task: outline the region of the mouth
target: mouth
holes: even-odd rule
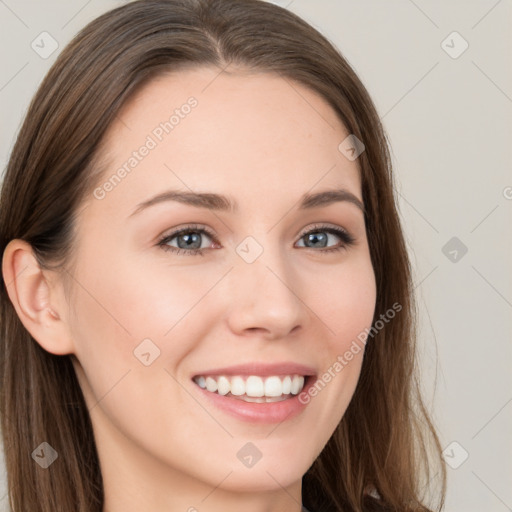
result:
[[[294,397],[300,393],[313,377],[312,375],[289,374],[284,375],[269,375],[265,376],[255,375],[197,375],[192,379],[197,386],[210,393],[250,403],[269,403],[285,401]]]
[[[232,416],[238,420],[255,424],[268,424],[292,421],[301,416],[311,400],[301,399],[302,395],[315,385],[317,372],[314,367],[290,361],[272,363],[252,361],[252,362],[226,367],[205,369],[191,376],[192,385],[197,390],[198,398],[202,400],[205,408],[211,406],[225,414]]]

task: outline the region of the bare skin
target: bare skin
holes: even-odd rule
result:
[[[301,508],[301,480],[330,437],[345,412],[357,385],[364,351],[360,351],[296,416],[279,424],[251,423],[227,414],[207,401],[192,377],[202,370],[252,362],[293,362],[311,366],[320,377],[372,322],[377,293],[362,211],[350,200],[301,210],[297,207],[303,194],[343,188],[362,201],[358,162],[349,160],[337,149],[348,133],[331,107],[318,95],[300,85],[270,74],[223,73],[211,68],[199,68],[159,77],[138,92],[120,113],[104,140],[107,168],[98,183],[102,191],[87,197],[78,217],[77,258],[69,268],[73,283],[70,297],[59,273],[40,270],[27,242],[11,240],[3,257],[3,271],[12,301],[21,320],[37,342],[52,354],[73,354],[74,365],[90,411],[105,485],[105,512],[173,511],[194,512],[299,512]],[[238,203],[238,212],[216,211],[172,201],[162,201],[131,215],[139,204],[169,189],[222,194]],[[198,233],[203,255],[172,252],[181,236],[157,245],[163,236],[191,223],[214,234]],[[111,186],[105,184],[150,137],[157,143],[122,179]],[[192,96],[198,101],[167,133],[154,130]],[[250,441],[263,455],[253,467],[246,467],[236,455]],[[152,359],[158,346],[159,356],[146,367],[133,352],[147,338]],[[251,264],[236,250],[250,236],[246,251],[263,251]],[[323,226],[344,228],[355,240],[349,246],[337,235],[325,230]],[[308,244],[306,234],[311,231],[327,238],[325,246]],[[346,244],[339,251],[324,250]]]

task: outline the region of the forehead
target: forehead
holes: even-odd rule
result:
[[[121,174],[123,178],[113,180],[104,202],[125,210],[151,195],[169,188],[224,193],[229,187],[229,194],[242,204],[266,199],[279,202],[279,198],[289,201],[316,187],[338,186],[348,189],[361,198],[358,163],[346,159],[337,147],[349,135],[335,112],[323,98],[303,85],[275,74],[240,71],[227,73],[215,68],[196,68],[169,73],[158,77],[147,84],[121,109],[105,137],[104,150],[107,167],[98,185],[104,184],[115,174]]]

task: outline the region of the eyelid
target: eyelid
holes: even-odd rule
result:
[[[354,241],[355,240],[349,231],[342,227],[338,225],[333,224],[326,222],[318,222],[305,228],[298,233],[298,238],[301,238],[306,235],[306,234],[316,230],[327,230],[332,229],[332,230],[341,232],[349,238]]]
[[[203,231],[207,233],[211,238],[216,239],[215,233],[206,226],[198,224],[188,224],[180,228],[172,229],[168,234],[164,234],[159,236],[159,240],[166,239],[177,236],[183,233],[197,231]]]

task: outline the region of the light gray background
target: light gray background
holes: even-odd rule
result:
[[[512,241],[510,225],[512,210],[511,136],[512,132],[512,7],[509,0],[440,1],[408,0],[350,2],[346,0],[278,0],[274,2],[302,16],[335,43],[358,73],[375,102],[391,141],[402,217],[412,259],[420,312],[421,365],[426,398],[439,428],[448,467],[448,491],[446,512],[512,512],[512,351],[511,347],[512,305]],[[1,52],[0,102],[1,112],[0,163],[4,169],[12,144],[33,93],[58,53],[79,29],[103,12],[122,3],[111,0],[49,1],[0,0]],[[59,49],[45,60],[30,47],[45,30],[59,43]],[[0,490],[0,509],[7,510],[4,476]],[[459,245],[442,249],[453,236]],[[455,59],[466,40],[470,47]],[[463,256],[460,243],[468,248]]]

